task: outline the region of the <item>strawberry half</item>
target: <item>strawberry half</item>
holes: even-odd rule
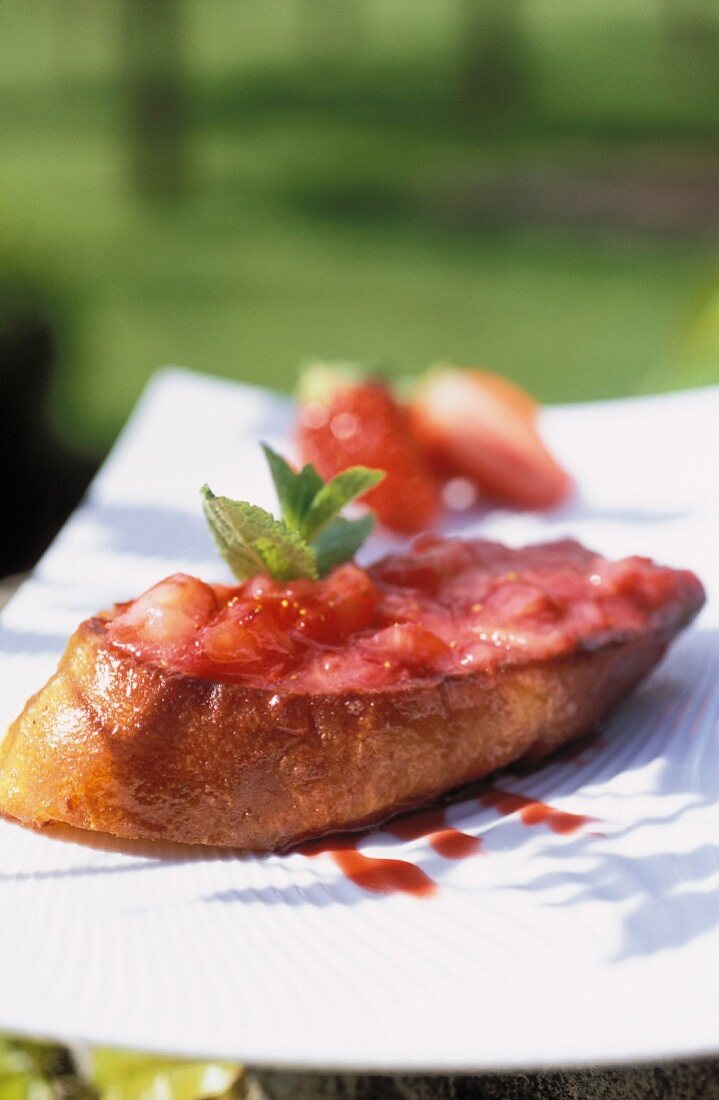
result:
[[[442,367],[427,373],[415,391],[409,407],[412,430],[438,470],[472,480],[484,495],[497,502],[521,509],[548,509],[562,503],[571,491],[572,481],[546,448],[537,429],[538,406],[520,387],[488,371]]]
[[[440,508],[439,489],[411,433],[407,413],[399,406],[387,385],[378,378],[366,378],[346,368],[318,365],[304,372],[300,383],[298,439],[303,461],[312,463],[324,479],[330,478],[350,466],[358,464],[386,470],[386,478],[362,498],[386,527],[397,532],[411,534],[424,530],[436,521]]]

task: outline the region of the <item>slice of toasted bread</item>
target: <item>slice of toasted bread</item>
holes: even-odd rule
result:
[[[589,729],[654,667],[675,634],[693,617],[702,601],[695,591],[691,599],[637,636],[543,661],[525,661],[462,676],[436,677],[368,692],[294,693],[201,679],[151,666],[106,643],[103,619],[86,620],[72,637],[56,673],[12,725],[0,750],[0,813],[36,826],[59,822],[129,838],[153,838],[258,851],[279,850],[305,838],[379,822],[527,755],[538,759]]]

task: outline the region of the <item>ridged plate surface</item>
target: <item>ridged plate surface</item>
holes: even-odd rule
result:
[[[484,1069],[633,1061],[719,1052],[719,653],[716,600],[719,583],[719,388],[694,393],[552,409],[545,413],[545,435],[579,481],[579,501],[549,519],[494,513],[474,529],[515,544],[571,534],[610,557],[638,553],[697,571],[708,587],[709,605],[653,676],[586,743],[532,773],[509,773],[432,817],[363,838],[351,852],[244,858],[227,851],[162,847],[52,829],[37,833],[0,821],[0,1030],[171,1052],[222,1055],[258,1064],[374,1069]],[[2,616],[0,631],[0,729],[6,726],[53,670],[69,634],[80,619],[180,568],[219,581],[226,575],[200,519],[198,485],[274,506],[257,439],[288,448],[289,405],[266,392],[168,370],[154,380],[87,498]],[[414,894],[391,888],[409,875],[427,887]],[[377,541],[366,552],[371,556],[387,548]]]

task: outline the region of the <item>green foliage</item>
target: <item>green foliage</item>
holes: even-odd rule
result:
[[[716,241],[710,233],[664,233],[566,223],[561,210],[540,218],[522,208],[523,178],[546,172],[547,188],[562,193],[573,172],[608,179],[610,196],[623,177],[645,180],[647,166],[710,191],[719,96],[702,93],[695,65],[688,80],[673,79],[674,53],[655,50],[661,23],[670,7],[632,0],[612,10],[560,0],[526,11],[525,35],[534,59],[531,110],[499,127],[477,130],[453,110],[461,6],[406,0],[368,7],[366,35],[342,64],[307,64],[297,26],[277,0],[251,5],[186,3],[184,9],[194,186],[186,200],[161,209],[131,193],[122,46],[110,0],[85,5],[80,43],[73,18],[56,19],[57,0],[5,0],[0,41],[3,154],[0,160],[0,318],[29,290],[59,338],[59,366],[38,427],[98,456],[110,445],[152,371],[168,362],[280,389],[293,390],[299,361],[317,356],[385,363],[389,375],[416,373],[436,359],[489,367],[517,381],[542,402],[600,398],[719,381],[719,354],[702,307],[703,294],[715,288]],[[477,219],[476,202],[489,195],[501,217]],[[393,198],[380,213],[371,198],[385,193]],[[81,0],[68,0],[77,17]]]
[[[185,1061],[140,1054],[97,1049],[91,1057],[90,1077],[97,1090],[99,1100],[210,1100],[241,1096],[242,1069],[235,1064],[217,1062]]]
[[[0,1100],[95,1100],[94,1091],[76,1075],[69,1053],[61,1046],[36,1041],[4,1038],[0,1037]]]
[[[50,266],[73,302],[76,345],[64,354],[50,409],[55,422],[72,441],[101,452],[111,443],[152,370],[168,362],[289,391],[293,388],[298,360],[320,356],[389,362],[394,372],[416,371],[435,359],[481,364],[506,374],[546,402],[634,393],[652,373],[664,388],[683,384],[674,351],[717,250],[709,235],[683,238],[507,219],[503,226],[464,219],[476,192],[501,190],[504,171],[598,167],[609,174],[637,154],[639,164],[653,163],[654,151],[678,174],[712,162],[719,98],[701,85],[696,65],[685,80],[673,78],[674,53],[656,48],[664,29],[662,5],[635,0],[608,8],[559,0],[527,10],[524,33],[533,58],[530,108],[506,125],[477,131],[454,109],[462,6],[419,0],[367,5],[366,31],[350,55],[308,60],[299,23],[278,0],[252,5],[184,4],[194,187],[188,200],[159,210],[131,193],[123,59],[114,6],[105,0],[85,6],[79,38],[73,18],[57,19],[57,0],[5,0],[0,41],[3,139],[0,204],[6,246],[40,270]]]
[[[89,1057],[86,1077],[80,1076],[67,1049],[57,1044],[0,1037],[0,1100],[239,1100],[244,1094],[242,1068],[236,1064],[216,1061],[188,1061],[152,1055],[97,1049]]]

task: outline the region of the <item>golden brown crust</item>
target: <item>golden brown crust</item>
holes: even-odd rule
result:
[[[0,813],[36,826],[58,821],[119,836],[227,846],[252,851],[278,850],[304,838],[378,822],[526,756],[538,759],[588,729],[657,664],[677,628],[664,628],[634,639],[547,662],[509,665],[497,670],[370,693],[289,694],[197,679],[151,667],[106,644],[102,622],[91,618],[72,637],[55,675],[28,703],[0,746]]]

